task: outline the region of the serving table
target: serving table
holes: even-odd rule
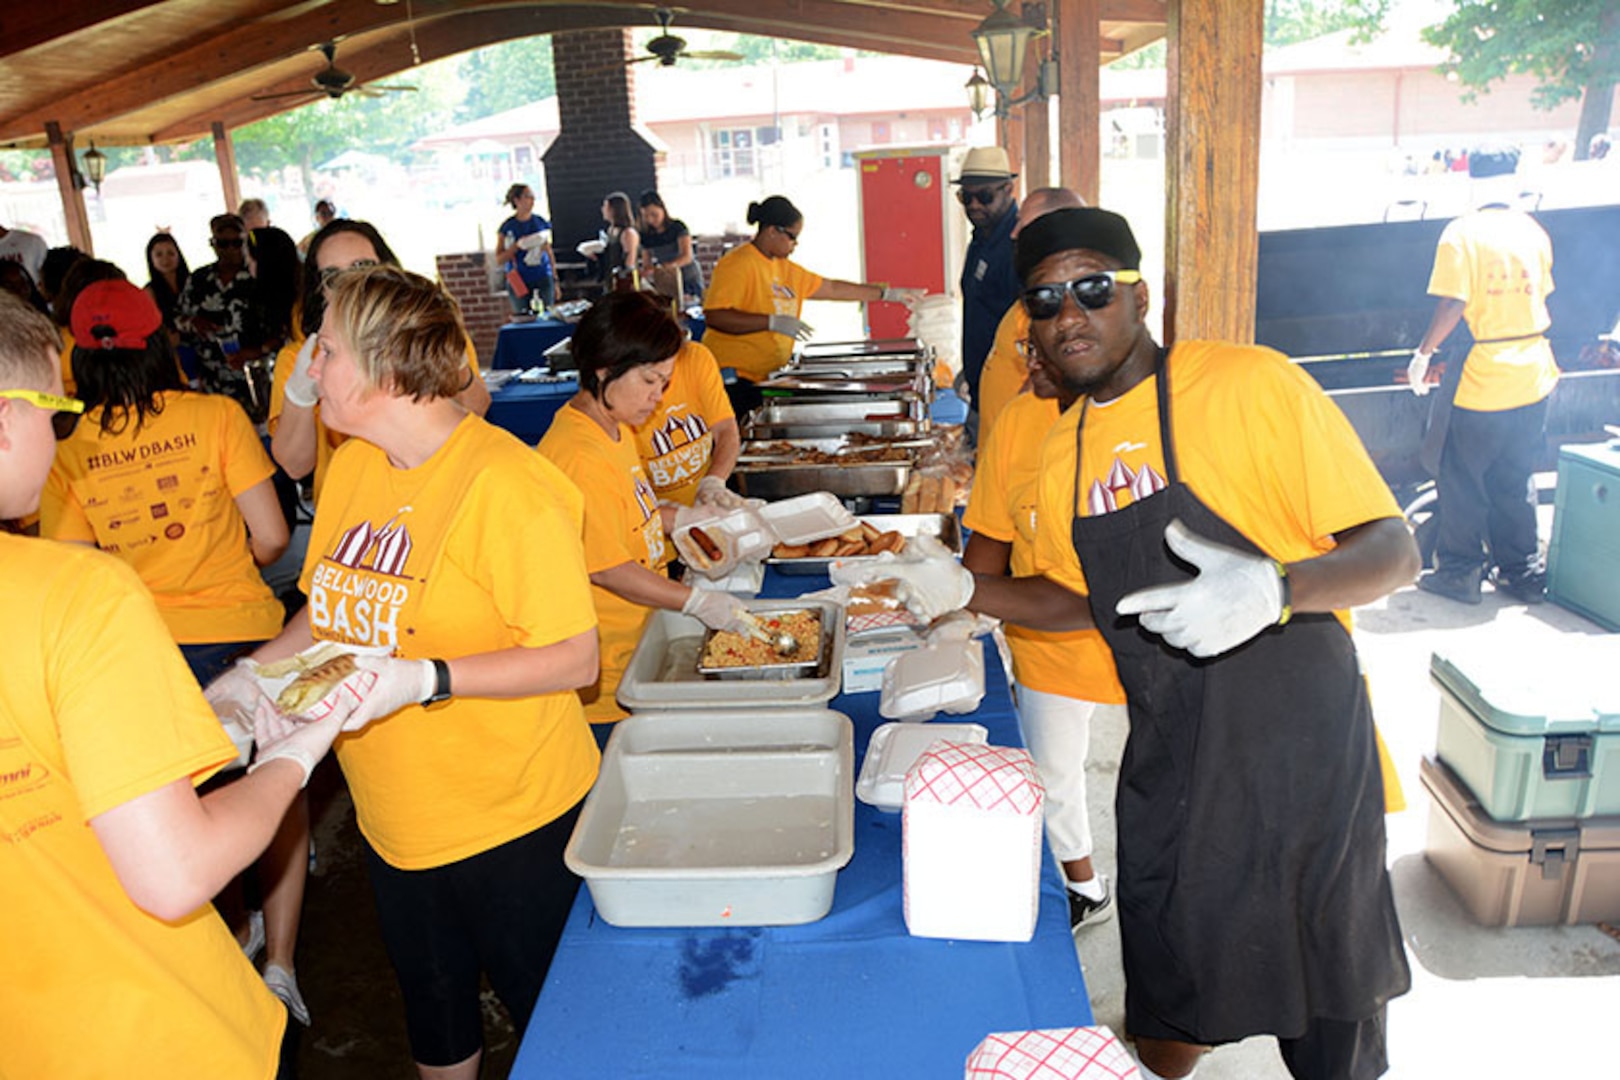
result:
[[[526,1080],[584,1077],[730,1078],[959,1077],[970,1050],[989,1032],[1085,1025],[1093,1020],[1070,929],[1062,880],[1049,852],[1044,853],[1038,922],[1032,941],[1018,944],[912,938],[902,914],[901,817],[855,801],[855,857],[838,875],[832,911],[822,920],[797,927],[630,929],[613,927],[598,917],[587,889],[582,885],[511,1075]],[[987,647],[985,701],[968,719],[984,726],[995,745],[1023,745],[1005,676],[993,647]],[[853,720],[857,767],[881,718],[874,692],[835,697],[830,706]],[[827,586],[824,576],[787,577],[768,569],[762,596],[788,597]]]

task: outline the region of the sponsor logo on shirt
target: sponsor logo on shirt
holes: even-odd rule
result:
[[[152,504],[149,508],[151,516],[154,520],[160,519],[169,516],[170,511],[166,503],[162,502]]]

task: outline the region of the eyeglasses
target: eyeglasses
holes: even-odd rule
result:
[[[1005,190],[1008,185],[999,185],[988,188],[959,188],[957,192],[957,199],[965,206],[969,206],[976,202],[984,206],[990,206],[998,199]]]
[[[1021,301],[1031,320],[1044,320],[1053,318],[1061,312],[1065,294],[1071,295],[1081,308],[1088,311],[1100,310],[1110,305],[1117,295],[1117,286],[1137,283],[1142,280],[1140,273],[1134,270],[1120,270],[1093,273],[1067,282],[1038,285],[1025,290],[1021,295]]]
[[[80,415],[85,411],[85,403],[78,399],[30,390],[16,389],[12,390],[0,390],[0,398],[10,398],[25,401],[41,409],[52,411],[51,423],[56,439],[61,442],[71,436],[77,425]]]
[[[381,265],[379,260],[361,258],[345,266],[334,266],[324,267],[319,270],[320,281],[324,287],[328,287],[341,275],[348,271],[362,269]]]
[[[799,233],[780,226],[775,226],[778,232],[787,237],[791,242],[796,243],[799,237]]]
[[[225,248],[240,248],[244,246],[244,240],[240,238],[236,239],[229,239],[213,238],[210,242],[212,247],[216,249]]]

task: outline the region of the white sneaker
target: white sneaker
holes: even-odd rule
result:
[[[311,1022],[310,1014],[301,994],[294,972],[275,964],[267,964],[263,974],[263,978],[268,988],[286,1004],[293,1017],[307,1028]]]
[[[249,933],[248,941],[241,946],[245,954],[250,961],[255,960],[258,955],[265,947],[266,939],[264,916],[262,911],[248,911]]]

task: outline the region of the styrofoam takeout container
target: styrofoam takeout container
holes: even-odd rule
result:
[[[817,491],[765,504],[758,512],[780,542],[788,544],[802,544],[838,535],[858,526],[858,520],[835,495],[825,491]]]
[[[601,917],[615,926],[744,926],[800,924],[822,918],[831,907],[837,872],[853,856],[853,728],[847,716],[827,709],[800,709],[770,714],[646,713],[618,722],[604,754],[599,778],[587,797],[564,855],[567,867],[584,878]]]
[[[906,775],[913,764],[934,742],[942,740],[966,744],[981,744],[987,742],[988,732],[983,726],[971,723],[944,723],[922,724],[891,722],[879,726],[872,734],[855,787],[856,797],[881,810],[898,813],[903,807]]]

